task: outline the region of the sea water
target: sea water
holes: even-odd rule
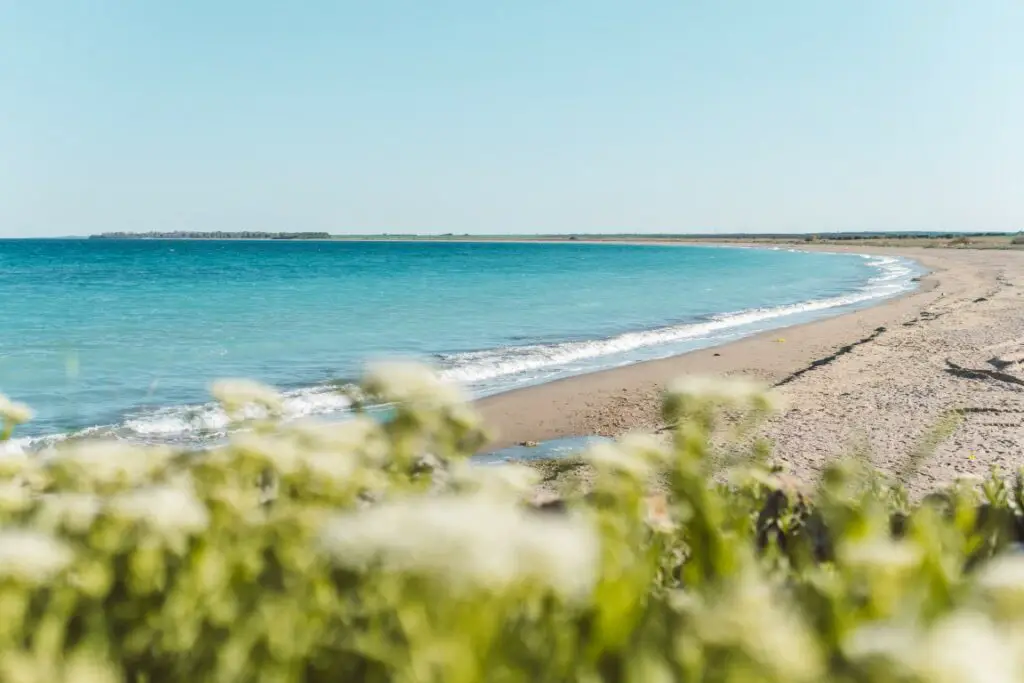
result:
[[[19,430],[15,447],[38,446],[76,434],[201,446],[223,438],[228,420],[208,398],[208,384],[222,377],[254,377],[285,392],[287,416],[344,415],[348,403],[334,388],[358,377],[367,360],[397,357],[422,359],[477,396],[717,344],[757,332],[865,306],[910,290],[919,267],[900,258],[758,249],[574,243],[106,240],[0,240],[0,392],[34,407],[37,419]]]

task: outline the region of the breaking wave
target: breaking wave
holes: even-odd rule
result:
[[[438,355],[445,378],[472,386],[497,378],[624,354],[651,347],[658,347],[696,340],[710,340],[757,325],[805,314],[812,314],[856,305],[897,295],[912,288],[913,263],[893,257],[866,257],[869,265],[879,269],[879,274],[873,277],[860,289],[852,293],[768,308],[759,308],[713,315],[705,319],[651,329],[629,332],[608,338],[545,344],[514,346],[463,353]]]

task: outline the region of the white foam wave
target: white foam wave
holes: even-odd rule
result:
[[[0,457],[8,457],[21,455],[31,450],[36,439],[29,437],[13,438],[0,443]]]
[[[540,345],[519,346],[439,356],[446,367],[442,374],[446,379],[471,385],[499,378],[638,350],[644,348],[715,336],[731,330],[790,316],[849,306],[897,294],[908,289],[913,269],[907,262],[897,258],[861,255],[868,259],[867,264],[882,271],[860,290],[849,294],[770,308],[759,308],[717,315],[709,320],[625,333],[611,338]]]
[[[140,411],[118,424],[100,425],[72,432],[35,437],[24,437],[0,443],[0,457],[44,450],[70,438],[79,438],[88,436],[144,442],[157,442],[196,445],[227,436],[230,424],[228,416],[217,403],[211,403],[165,407]],[[286,420],[341,412],[350,407],[350,399],[332,387],[320,386],[284,392],[282,417]],[[256,418],[266,416],[257,409],[246,413],[245,418]]]
[[[0,458],[5,457],[17,456],[36,452],[55,445],[69,438],[73,434],[67,433],[54,434],[34,437],[19,437],[0,442]],[[91,434],[97,428],[87,428],[79,432],[83,435]]]
[[[230,424],[230,418],[216,402],[201,405],[168,407],[140,414],[125,421],[119,430],[123,437],[134,437],[146,440],[173,437],[181,438],[191,435],[208,437],[225,435]],[[347,397],[330,387],[314,387],[285,392],[283,402],[283,417],[288,420],[337,412],[347,409],[351,403]],[[244,416],[248,418],[258,418],[264,416],[259,410],[254,410]]]

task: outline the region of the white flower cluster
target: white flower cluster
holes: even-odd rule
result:
[[[260,461],[269,464],[274,470],[283,475],[293,474],[298,471],[305,454],[295,441],[279,434],[261,434],[249,432],[242,432],[232,435],[229,446],[236,452],[255,457]]]
[[[873,660],[884,662],[888,670],[899,676],[901,680],[918,680],[939,683],[1020,683],[1024,680],[1022,663],[1015,655],[1015,649],[1007,636],[1003,635],[986,616],[968,611],[961,611],[945,618],[925,633],[915,624],[880,624],[861,627],[852,633],[843,644],[844,653],[853,661]]]
[[[597,443],[587,449],[583,455],[584,459],[599,471],[626,474],[639,480],[646,480],[652,473],[649,463],[642,459],[612,443]]]
[[[70,565],[73,558],[72,552],[61,542],[47,535],[35,531],[16,529],[0,530],[0,579],[6,578],[18,580],[26,583],[43,584]]]
[[[719,405],[736,407],[754,405],[774,410],[781,406],[778,396],[772,392],[768,392],[762,384],[740,377],[727,377],[685,376],[669,382],[666,393],[670,399],[695,400],[704,401]]]
[[[704,641],[718,645],[738,647],[771,672],[766,680],[803,681],[818,680],[824,664],[817,644],[806,624],[780,602],[770,584],[753,572],[749,572],[729,588],[728,593],[712,605],[701,604],[695,619],[698,632]]]
[[[371,466],[382,466],[389,458],[389,447],[380,424],[372,418],[364,415],[359,415],[340,422],[327,422],[310,419],[295,422],[283,427],[281,433],[294,438],[301,447],[320,452],[327,452],[350,463],[361,462]]]
[[[1024,556],[1016,554],[1014,555],[1001,555],[987,562],[978,573],[976,579],[976,584],[984,590],[998,596],[1009,597],[1013,594],[1019,598],[1024,596]]]
[[[190,491],[182,487],[168,486],[151,486],[137,489],[113,496],[108,502],[106,508],[111,515],[147,525],[151,529],[168,537],[197,533],[206,529],[209,524],[209,515],[207,510],[199,499]]]
[[[341,484],[353,480],[359,471],[359,463],[351,454],[326,451],[315,451],[306,455],[303,461],[303,471],[315,479],[327,481],[337,484]]]
[[[0,477],[13,477],[27,473],[36,473],[39,463],[37,459],[30,457],[22,451],[18,451],[4,452],[0,447]]]
[[[13,425],[22,424],[31,420],[34,414],[30,407],[24,404],[10,400],[7,396],[0,394],[0,421]]]
[[[271,414],[279,414],[283,408],[282,398],[277,391],[261,383],[244,379],[224,379],[214,382],[210,389],[211,393],[230,415],[236,416],[247,408],[253,406],[266,411]]]
[[[320,448],[324,448],[346,453],[365,450],[369,443],[378,449],[387,445],[381,443],[382,432],[379,423],[372,418],[364,415],[360,415],[340,422],[328,422],[311,419],[300,420],[283,426],[282,431],[297,438],[302,442]]]
[[[32,496],[31,491],[20,483],[15,481],[9,481],[7,482],[0,482],[0,512],[10,513],[20,511],[31,507],[32,503]]]
[[[174,452],[167,448],[134,445],[119,441],[83,441],[66,444],[47,455],[47,467],[65,473],[73,480],[100,485],[134,486],[148,482],[167,465]]]
[[[340,565],[359,568],[378,563],[386,570],[428,575],[451,584],[501,590],[520,582],[538,582],[567,599],[580,599],[589,595],[595,583],[598,564],[599,540],[591,524],[577,517],[551,517],[523,510],[505,501],[496,501],[480,496],[428,497],[387,503],[349,515],[336,517],[325,526],[323,533],[325,548]]]
[[[976,574],[975,587],[985,599],[992,614],[1005,619],[1019,621],[1024,613],[1024,556],[1016,554],[996,557],[985,564]]]
[[[670,454],[665,440],[654,434],[635,432],[622,435],[617,441],[622,450],[635,456],[652,463],[667,463],[670,459]]]
[[[49,493],[41,496],[36,514],[36,524],[45,528],[52,529],[63,527],[78,531],[84,531],[88,529],[102,510],[103,502],[99,496],[87,493],[63,492],[65,493]]]
[[[458,462],[451,467],[452,482],[461,488],[491,497],[500,498],[525,499],[533,494],[541,480],[541,474],[537,469],[524,465],[512,464],[478,465],[467,462]]]
[[[919,546],[905,541],[898,541],[881,537],[842,543],[836,552],[843,565],[856,568],[897,573],[910,571],[919,566],[923,556],[923,551]]]
[[[421,364],[413,362],[388,362],[369,365],[363,384],[364,389],[372,395],[378,396],[388,401],[407,404],[414,407],[450,407],[464,404],[467,398],[458,387],[444,382],[429,368]]]
[[[342,482],[352,478],[363,462],[361,453],[343,448],[326,446],[321,443],[313,444],[305,443],[292,432],[282,430],[274,434],[240,433],[232,436],[230,443],[231,448],[238,452],[254,455],[267,464],[276,472],[285,477],[289,477],[304,473],[338,482]]]

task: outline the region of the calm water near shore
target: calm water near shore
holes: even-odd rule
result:
[[[76,433],[198,445],[223,437],[226,420],[208,400],[206,388],[215,378],[242,376],[263,380],[286,392],[289,416],[344,413],[346,402],[330,386],[357,377],[367,359],[398,356],[424,359],[478,395],[712,345],[759,331],[861,307],[909,290],[921,268],[901,258],[708,247],[504,243],[0,240],[0,293],[3,297],[3,333],[0,337],[0,391],[37,409],[37,420],[19,432],[21,445],[46,443]]]

